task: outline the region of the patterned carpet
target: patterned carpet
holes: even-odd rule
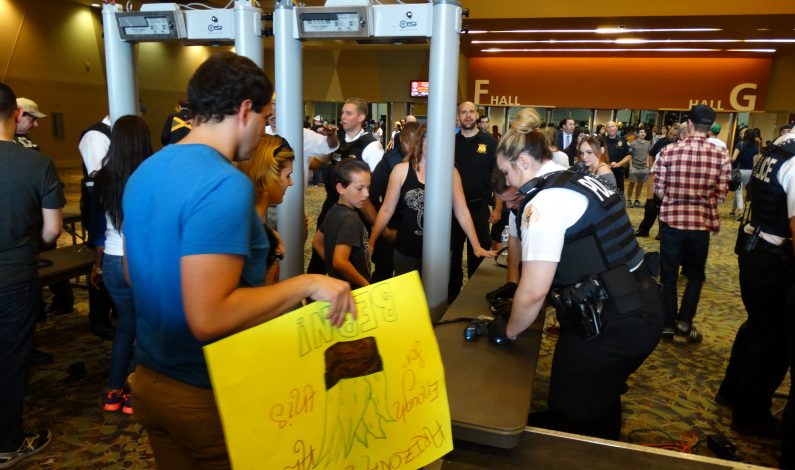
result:
[[[685,433],[693,433],[698,440],[714,433],[724,433],[738,448],[738,456],[748,463],[773,467],[779,458],[777,440],[749,439],[730,430],[730,409],[714,404],[713,398],[722,377],[735,332],[745,315],[738,292],[736,259],[732,252],[737,225],[733,219],[724,216],[722,233],[712,239],[706,282],[695,322],[704,334],[704,343],[697,345],[663,342],[630,381],[628,393],[624,395],[624,413],[623,440],[639,443],[659,443],[671,439],[679,441]],[[80,468],[155,468],[146,436],[133,417],[102,411],[101,407],[110,364],[110,342],[101,340],[89,333],[87,296],[85,288],[75,288],[76,303],[74,313],[49,318],[37,327],[36,343],[39,348],[54,355],[55,363],[32,369],[24,419],[28,428],[48,427],[55,436],[50,446],[18,467],[42,469]],[[544,335],[534,394],[533,410],[544,409],[554,336]],[[67,186],[68,209],[75,210],[78,199],[79,170],[62,170],[62,176]],[[323,188],[310,187],[307,192],[307,210],[312,226],[323,197]],[[85,365],[85,376],[69,379],[67,369],[77,361]],[[658,243],[654,240],[655,228],[651,238],[640,240],[646,250],[658,250]],[[773,410],[779,417],[785,404],[785,398],[776,398]],[[642,216],[643,209],[628,209],[631,218],[636,224]],[[704,443],[695,448],[696,454],[711,455]],[[789,376],[780,390],[783,396],[789,389]],[[729,201],[720,208],[725,215],[730,207]],[[71,239],[64,236],[60,243],[71,243]],[[310,240],[314,227],[310,227]]]

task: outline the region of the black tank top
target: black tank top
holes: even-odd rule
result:
[[[395,248],[406,256],[420,257],[422,252],[423,228],[424,194],[424,184],[419,182],[414,167],[409,163],[408,173],[402,186],[397,211],[400,220]]]

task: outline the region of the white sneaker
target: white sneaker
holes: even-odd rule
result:
[[[0,469],[7,469],[17,464],[26,458],[36,454],[45,448],[51,442],[51,435],[48,429],[34,433],[27,433],[23,435],[23,442],[16,451],[0,453]]]

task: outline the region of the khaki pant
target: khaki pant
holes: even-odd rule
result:
[[[138,364],[134,372],[129,378],[136,418],[148,433],[150,444],[153,450],[157,467],[164,469],[222,469],[231,468],[228,456],[219,414],[212,390],[195,387],[165,376]]]

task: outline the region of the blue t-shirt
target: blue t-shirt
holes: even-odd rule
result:
[[[180,257],[199,254],[228,254],[246,256],[241,286],[262,285],[264,281],[268,241],[255,210],[253,186],[247,177],[231,165],[227,159],[209,146],[193,144],[167,146],[141,164],[128,181],[123,199],[125,247],[136,311],[136,357],[139,363],[173,379],[203,388],[211,387],[201,342],[192,335],[187,324],[181,288]]]

